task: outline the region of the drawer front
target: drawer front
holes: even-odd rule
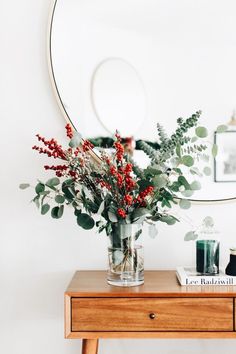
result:
[[[127,298],[71,298],[71,305],[71,326],[72,331],[233,331],[233,299],[229,298]]]

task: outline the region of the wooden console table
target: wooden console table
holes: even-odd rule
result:
[[[83,338],[82,354],[98,354],[98,338],[236,338],[235,315],[236,286],[180,286],[173,271],[145,271],[145,284],[141,286],[125,288],[109,286],[106,282],[106,271],[77,271],[74,276],[65,293],[65,338]]]

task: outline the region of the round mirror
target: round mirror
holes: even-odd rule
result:
[[[156,0],[144,0],[140,1],[126,0],[113,1],[105,0],[57,0],[54,4],[51,20],[49,39],[50,59],[50,68],[57,97],[64,114],[84,137],[107,137],[118,128],[125,135],[133,135],[137,139],[144,139],[153,141],[157,139],[156,125],[157,121],[164,126],[169,135],[175,130],[176,120],[179,116],[187,117],[200,108],[203,112],[202,123],[209,128],[211,142],[214,142],[214,130],[217,125],[226,123],[236,105],[236,51],[235,44],[236,22],[234,16],[236,5],[235,0],[229,0],[226,5],[222,0],[188,0],[168,1]],[[229,135],[215,136],[218,141],[220,155],[216,161],[211,160],[213,175],[203,177],[201,190],[194,195],[195,199],[211,200],[235,197],[236,193],[235,169],[224,166],[235,161],[235,151],[236,131],[230,137],[231,143],[226,145]]]

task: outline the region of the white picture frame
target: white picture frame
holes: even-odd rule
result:
[[[236,182],[236,130],[227,130],[226,132],[220,133],[215,132],[214,137],[214,142],[218,148],[218,152],[215,158],[214,163],[214,182]]]

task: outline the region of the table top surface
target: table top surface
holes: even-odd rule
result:
[[[139,286],[131,287],[122,287],[112,286],[108,284],[106,278],[107,274],[106,271],[76,271],[65,293],[67,295],[73,297],[236,297],[236,286],[223,286],[219,285],[199,286],[180,286],[176,276],[176,272],[171,270],[155,271],[150,271],[146,270],[144,277],[144,284]]]

